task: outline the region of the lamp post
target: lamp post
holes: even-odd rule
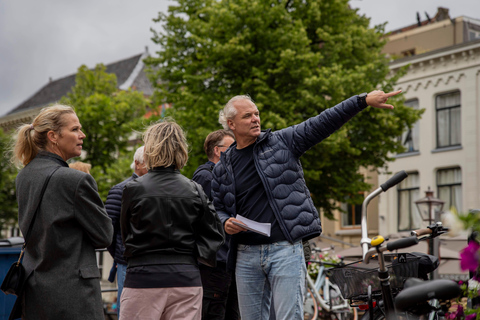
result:
[[[434,193],[430,190],[429,186],[427,191],[425,191],[426,196],[423,198],[415,201],[418,211],[424,221],[428,221],[429,225],[440,220],[440,215],[442,211],[445,202],[441,200],[434,197]],[[439,238],[436,238],[428,240],[429,246],[429,254],[435,256],[439,258]],[[432,279],[438,279],[438,270],[434,270],[432,274]]]

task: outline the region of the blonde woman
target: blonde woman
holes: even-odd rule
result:
[[[197,259],[211,266],[215,266],[216,252],[222,244],[224,237],[223,230],[214,208],[199,185],[182,175],[180,171],[187,162],[188,154],[185,136],[179,125],[169,119],[149,126],[144,135],[145,149],[145,164],[149,172],[127,184],[123,192],[121,215],[121,229],[128,266],[121,299],[120,319],[201,320],[202,288]]]
[[[26,248],[23,262],[28,276],[24,296],[17,299],[24,319],[104,319],[100,283],[100,273],[97,265],[95,249],[105,247],[110,244],[113,233],[113,227],[97,191],[97,186],[92,176],[83,172],[70,169],[66,161],[71,158],[80,156],[85,135],[77,116],[70,106],[56,105],[42,110],[32,123],[18,127],[14,152],[15,160],[24,166],[16,178],[16,190],[19,209],[19,227],[25,236],[39,200],[41,201]],[[54,169],[58,169],[52,175],[42,198],[40,199],[41,190],[47,178]]]

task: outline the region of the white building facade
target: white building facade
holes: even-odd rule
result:
[[[397,82],[395,90],[402,90],[408,106],[425,110],[422,117],[412,129],[406,131],[401,138],[407,152],[396,155],[396,160],[389,164],[390,175],[383,174],[379,176],[379,184],[383,183],[393,174],[401,170],[408,172],[410,176],[396,187],[381,196],[379,203],[379,228],[385,235],[421,227],[426,225],[416,208],[414,201],[424,197],[428,187],[434,192],[434,196],[445,201],[444,211],[454,206],[461,212],[480,208],[480,41],[477,40],[393,61],[391,65],[392,72],[408,65],[408,73]]]

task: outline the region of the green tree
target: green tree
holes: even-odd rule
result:
[[[85,153],[84,161],[90,163],[93,168],[101,169],[104,174],[117,160],[118,156],[127,152],[129,141],[135,132],[142,129],[145,121],[144,117],[149,100],[145,98],[141,92],[131,90],[127,91],[118,90],[116,76],[106,72],[104,64],[99,64],[91,71],[84,65],[79,68],[76,78],[76,83],[71,92],[61,101],[74,107],[82,125],[86,136],[83,146]]]
[[[7,225],[11,225],[16,222],[18,211],[18,207],[15,194],[15,178],[18,171],[11,162],[9,156],[9,149],[11,145],[11,137],[5,133],[1,128],[0,131],[0,231]]]
[[[154,31],[153,41],[160,46],[157,56],[147,59],[151,80],[156,85],[156,101],[173,103],[174,107],[168,112],[186,129],[191,147],[190,160],[183,173],[191,175],[197,166],[206,160],[202,147],[204,139],[210,131],[218,129],[218,112],[232,95],[249,94],[255,101],[261,113],[262,127],[277,130],[314,116],[353,95],[378,88],[389,91],[400,74],[389,78],[388,59],[381,53],[383,26],[369,28],[369,19],[349,7],[348,0],[295,1],[287,0],[179,0],[176,5],[170,6],[167,14],[160,13],[155,21],[162,24],[162,31]],[[402,147],[396,139],[406,127],[411,127],[422,113],[405,107],[398,98],[391,101],[397,106],[393,111],[367,108],[332,136],[316,146],[302,157],[305,176],[315,202],[329,216],[335,207],[333,200],[359,202],[358,192],[370,188],[358,171],[359,167],[383,169],[392,158],[388,155],[401,151]]]

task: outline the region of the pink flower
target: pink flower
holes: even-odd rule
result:
[[[471,271],[475,271],[478,269],[479,265],[479,255],[478,251],[480,248],[480,244],[476,243],[475,241],[471,241],[460,253],[460,266],[462,271],[468,270]]]
[[[464,311],[462,306],[458,304],[456,310],[450,313],[446,313],[446,319],[459,319],[463,317],[464,315]]]
[[[465,319],[466,320],[472,320],[476,319],[476,312],[475,314],[471,314],[466,316]]]

